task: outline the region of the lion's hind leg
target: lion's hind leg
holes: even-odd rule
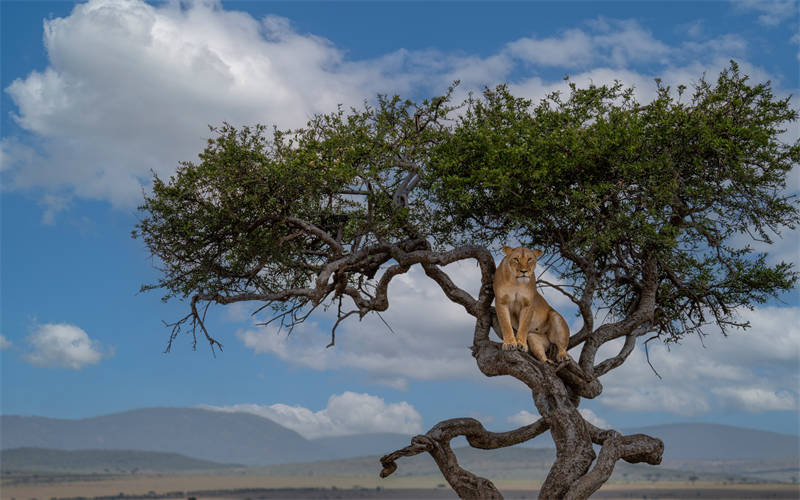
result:
[[[546,353],[550,343],[548,339],[545,335],[538,333],[529,333],[527,337],[527,343],[531,353],[539,360],[543,362],[549,362],[549,360]]]
[[[548,317],[548,340],[557,347],[556,360],[558,362],[564,361],[570,359],[567,349],[569,342],[569,328],[566,322],[560,314],[554,310],[550,310]]]

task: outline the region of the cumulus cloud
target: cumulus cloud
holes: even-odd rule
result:
[[[755,413],[772,410],[797,410],[799,405],[798,388],[800,384],[800,327],[797,322],[800,312],[799,307],[764,307],[742,312],[742,319],[750,322],[752,327],[745,331],[733,331],[725,338],[719,333],[710,334],[701,339],[695,336],[687,337],[678,345],[649,344],[650,360],[663,379],[658,379],[648,366],[643,348],[636,348],[624,365],[603,377],[604,391],[597,401],[617,410],[640,411],[664,411],[683,416],[696,416],[707,412],[714,408],[726,408]],[[620,346],[618,342],[615,346],[604,346],[597,357],[613,355]]]
[[[341,51],[322,38],[297,34],[286,19],[269,16],[259,21],[242,12],[226,11],[217,2],[165,3],[157,7],[138,0],[94,0],[76,5],[69,17],[44,20],[44,39],[50,66],[13,81],[6,91],[17,106],[16,122],[39,139],[34,148],[11,138],[2,140],[3,169],[10,171],[10,185],[19,189],[41,187],[56,192],[65,190],[82,197],[108,200],[118,207],[134,207],[153,170],[164,175],[173,171],[179,161],[193,158],[202,148],[208,124],[270,122],[285,128],[303,125],[312,113],[334,110],[338,103],[356,104],[379,88],[393,88],[400,80],[385,85],[378,65],[344,65]]]
[[[519,79],[509,85],[512,92],[537,102],[553,92],[568,93],[570,81],[580,87],[586,87],[590,85],[611,85],[617,82],[634,89],[634,95],[640,103],[647,103],[657,96],[657,85],[655,79],[659,78],[663,84],[674,89],[680,84],[689,85],[704,76],[709,80],[714,81],[719,73],[730,65],[731,58],[738,59],[738,51],[732,49],[737,46],[743,51],[743,47],[734,42],[738,36],[707,40],[701,43],[687,42],[675,53],[682,54],[682,58],[674,58],[655,73],[645,73],[631,68],[604,66],[598,66],[569,74],[569,80],[550,81],[537,76]],[[771,76],[764,69],[739,59],[739,65],[742,72],[751,76],[752,81],[776,81],[775,75]],[[785,142],[792,142],[796,135],[786,134]],[[686,59],[685,63],[677,64],[681,59]],[[789,90],[779,94],[789,95]]]
[[[59,212],[68,209],[71,197],[105,200],[120,208],[135,207],[153,171],[167,177],[181,161],[196,157],[209,133],[206,125],[267,123],[286,128],[301,127],[312,114],[333,111],[338,104],[357,105],[377,93],[408,92],[439,93],[456,78],[462,81],[458,96],[509,80],[509,76],[526,66],[548,66],[582,70],[574,81],[604,83],[621,77],[626,84],[652,88],[652,78],[695,64],[710,68],[709,61],[744,55],[747,43],[733,34],[671,46],[658,39],[637,21],[599,18],[549,37],[530,36],[514,40],[488,55],[400,49],[365,61],[348,59],[346,52],[314,34],[299,33],[288,19],[270,15],[257,20],[247,13],[226,10],[216,1],[174,2],[152,5],[139,0],[92,0],[76,5],[69,16],[44,20],[44,41],[50,65],[16,79],[5,90],[16,106],[13,117],[28,134],[24,138],[7,136],[0,141],[0,168],[5,172],[6,188],[43,192],[43,223],[53,223]],[[540,96],[564,83],[539,80],[525,70],[513,83],[525,96]],[[661,64],[660,74],[641,74],[629,68],[641,62]],[[692,66],[691,79],[700,75]]]
[[[274,327],[247,329],[237,332],[237,337],[254,352],[273,355],[294,364],[318,370],[351,368],[365,372],[376,382],[403,390],[408,389],[408,378],[425,380],[480,377],[469,349],[472,342],[474,323],[461,307],[449,301],[430,278],[416,265],[407,274],[396,277],[389,287],[390,308],[379,317],[373,313],[360,321],[354,319],[343,322],[337,330],[336,345],[330,349],[325,347],[330,340],[331,320],[323,316],[296,327],[291,335]],[[479,271],[473,262],[450,264],[445,269],[456,283],[474,294],[480,283]]]
[[[522,38],[509,44],[508,49],[514,56],[524,61],[538,65],[568,68],[578,68],[590,65],[608,64],[614,67],[623,67],[629,64],[644,61],[662,61],[671,53],[671,49],[664,43],[654,38],[651,33],[634,20],[614,20],[601,18],[590,22],[588,30],[575,28],[566,30],[559,36],[546,38]]]
[[[478,381],[487,380],[478,371],[470,350],[474,331],[474,318],[448,299],[435,282],[428,278],[419,266],[414,266],[408,273],[396,277],[389,286],[388,294],[390,306],[380,317],[372,313],[360,321],[353,319],[347,320],[337,328],[335,347],[325,348],[330,341],[331,315],[320,314],[295,328],[291,334],[273,326],[242,329],[235,334],[245,345],[256,353],[275,356],[290,363],[315,370],[354,369],[368,374],[371,381],[401,390],[408,390],[410,380],[472,379]],[[464,261],[446,266],[444,270],[458,286],[476,297],[480,283],[480,272],[474,261]],[[542,294],[550,304],[557,308],[569,319],[574,306],[564,295],[551,288],[543,288]],[[545,271],[542,277],[553,283],[560,283],[551,273]]]
[[[597,427],[604,429],[610,428],[610,425],[606,421],[591,410],[586,408],[582,408],[578,410],[584,419]]]
[[[722,398],[725,402],[731,406],[759,412],[775,410],[796,410],[798,406],[797,396],[787,391],[774,391],[769,388],[755,387],[721,387],[712,389],[713,393]]]
[[[379,92],[408,92],[413,88],[436,86],[436,93],[457,78],[478,86],[504,79],[512,64],[504,54],[483,58],[466,55],[453,56],[439,52],[399,50],[371,60],[347,61],[343,51],[319,36],[298,33],[287,19],[269,15],[259,20],[246,13],[226,10],[217,2],[170,2],[153,6],[139,0],[92,0],[76,5],[69,17],[44,20],[44,40],[50,66],[15,80],[5,89],[17,108],[12,116],[33,138],[29,144],[11,136],[0,140],[0,168],[7,173],[7,187],[20,190],[38,188],[57,196],[45,202],[45,224],[66,206],[63,199],[73,196],[105,200],[120,208],[135,207],[153,171],[163,176],[171,174],[181,160],[191,160],[200,152],[209,133],[207,125],[267,123],[290,129],[303,125],[315,113],[334,111],[338,105],[356,105]]]
[[[5,350],[11,348],[13,344],[4,335],[0,334],[0,350]]]
[[[650,343],[650,358],[663,379],[658,379],[649,367],[642,346],[635,350],[625,364],[603,377],[604,391],[598,400],[609,408],[624,411],[663,411],[682,416],[698,416],[719,407],[753,412],[797,408],[797,388],[800,384],[800,334],[796,320],[800,315],[800,308],[764,307],[742,313],[742,318],[754,327],[744,332],[733,330],[726,339],[717,333],[703,339],[688,337],[679,345],[668,346]],[[506,377],[488,380],[479,373],[469,350],[473,325],[468,315],[447,300],[437,286],[418,269],[414,268],[393,282],[389,289],[390,307],[383,315],[393,332],[377,317],[344,323],[337,332],[336,346],[328,349],[330,321],[323,318],[298,326],[290,336],[273,328],[247,328],[236,333],[244,345],[257,353],[273,356],[295,365],[316,370],[354,370],[362,372],[374,383],[407,391],[412,380],[466,379],[481,383],[498,383],[518,387],[518,383]],[[456,283],[473,293],[479,280],[478,271],[471,262],[446,267]],[[554,289],[543,289],[543,295],[570,321],[576,308]],[[598,361],[616,354],[621,346],[621,340],[600,350]],[[508,420],[517,425],[527,425],[534,416],[528,412],[521,412]],[[601,427],[609,426],[597,413],[582,409],[585,418]],[[573,333],[581,326],[578,318],[570,327]],[[571,354],[576,360],[580,352],[577,347]],[[556,281],[548,273],[547,280]]]
[[[535,414],[525,410],[522,410],[506,419],[511,424],[515,426],[520,427],[528,425],[538,420],[541,416],[537,413]]]
[[[322,410],[314,411],[304,407],[281,404],[264,405],[252,404],[241,404],[218,407],[206,405],[201,407],[208,409],[222,411],[251,413],[274,421],[297,432],[307,439],[358,434],[387,432],[406,434],[417,434],[422,432],[422,417],[413,406],[406,402],[392,403],[388,404],[380,397],[364,393],[347,392],[337,395],[332,395],[328,400],[326,407]]]
[[[567,29],[557,36],[548,38],[524,37],[509,43],[504,51],[513,57],[529,64],[579,70],[598,69],[615,70],[629,70],[642,62],[655,63],[667,67],[680,63],[689,63],[700,60],[705,62],[720,57],[728,59],[732,57],[740,58],[745,55],[748,47],[746,40],[737,34],[725,34],[718,37],[705,37],[700,41],[698,35],[702,28],[702,24],[694,24],[684,29],[694,34],[693,39],[671,46],[655,38],[652,33],[635,20],[619,20],[600,18],[586,23],[585,27]],[[661,74],[646,77],[651,79]]]
[[[38,325],[26,340],[31,350],[23,356],[28,363],[51,368],[67,368],[77,370],[89,365],[98,363],[102,358],[112,355],[112,351],[105,351],[97,341],[91,339],[87,333],[77,326],[64,323]]]
[[[524,410],[522,410],[517,413],[507,418],[507,421],[514,426],[520,427],[528,425],[542,417],[538,413],[534,413]],[[590,409],[580,408],[578,411],[585,420],[598,427],[605,429],[610,427],[607,422]]]
[[[507,48],[511,54],[524,61],[535,64],[546,66],[567,67],[580,67],[593,62],[593,49],[591,36],[580,29],[568,29],[558,37],[540,38],[522,38],[510,43]]]

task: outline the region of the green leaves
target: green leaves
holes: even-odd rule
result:
[[[635,101],[632,91],[618,84],[580,89],[571,84],[569,95],[552,94],[537,105],[511,96],[506,87],[486,91],[482,97],[472,99],[452,135],[437,149],[431,163],[429,187],[466,239],[477,238],[489,246],[513,237],[561,257],[562,277],[581,286],[592,272],[599,276],[598,294],[614,317],[623,318],[636,304],[645,280],[643,266],[649,257],[659,262],[659,331],[675,338],[706,323],[709,317],[724,327],[737,307],[761,301],[794,285],[797,275],[789,265],[770,266],[765,259],[740,246],[746,243],[743,233],[766,241],[786,227],[794,228],[798,221],[797,201],[783,192],[786,176],[798,161],[798,145],[781,144],[779,133],[798,116],[787,100],[776,100],[767,83],[751,86],[733,62],[714,84],[700,80],[689,103],[682,103],[686,86],[675,92],[659,83],[657,98],[644,106]]]
[[[537,103],[514,96],[502,85],[453,108],[449,94],[417,104],[397,97],[379,96],[375,104],[313,117],[304,129],[268,132],[263,126],[237,128],[227,124],[215,129],[197,163],[184,162],[170,180],[154,179],[152,194],[146,196],[137,232],[162,265],[164,279],[145,288],[166,288],[167,296],[264,294],[311,285],[325,264],[366,247],[424,238],[434,245],[480,244],[499,248],[511,238],[547,250],[563,280],[582,288],[593,282],[594,293],[614,317],[625,317],[636,307],[649,280],[657,280],[657,331],[674,339],[707,323],[731,324],[736,308],[758,302],[795,285],[798,274],[787,264],[773,265],[746,247],[753,239],[768,241],[787,227],[794,228],[799,221],[797,200],[785,194],[786,176],[800,160],[800,144],[782,144],[779,134],[799,117],[787,99],[776,99],[768,83],[752,85],[733,62],[714,83],[704,80],[675,91],[659,83],[655,100],[642,105],[622,84],[581,88],[571,83],[568,94],[553,93]],[[342,282],[359,282],[375,275],[374,263],[350,269]],[[645,273],[655,261],[656,275]]]
[[[143,289],[166,288],[167,297],[185,298],[198,293],[208,296],[253,293],[267,294],[310,285],[324,264],[336,256],[368,244],[410,238],[429,225],[428,206],[422,197],[411,193],[428,158],[430,149],[446,131],[441,123],[450,110],[447,96],[420,105],[379,95],[377,106],[316,116],[303,129],[284,131],[275,129],[269,137],[264,126],[238,128],[227,124],[211,129],[213,134],[197,162],[183,162],[169,181],[154,177],[152,193],[140,208],[143,216],[133,236],[141,236],[162,267],[163,279]],[[397,194],[404,185],[410,191],[400,199]]]

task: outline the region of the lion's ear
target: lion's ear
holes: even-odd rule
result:
[[[513,252],[514,249],[513,248],[508,246],[504,246],[503,248],[503,252],[508,256],[509,255]]]
[[[538,259],[543,253],[543,251],[539,249],[534,249],[533,252],[536,258]]]

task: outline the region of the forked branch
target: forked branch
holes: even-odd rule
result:
[[[430,453],[446,480],[462,499],[499,499],[503,498],[492,482],[463,469],[458,463],[457,459],[450,446],[450,441],[457,436],[465,436],[471,446],[484,449],[492,449],[510,446],[527,441],[545,432],[550,427],[543,418],[531,424],[508,432],[496,433],[487,431],[480,422],[472,418],[455,418],[438,423],[424,435],[414,436],[410,445],[386,455],[380,459],[383,469],[380,476],[384,478],[393,473],[397,468],[395,461],[402,456],[412,456],[425,452]]]
[[[603,445],[593,468],[571,486],[564,498],[570,500],[587,498],[601,487],[610,477],[617,461],[621,459],[631,463],[647,463],[653,465],[657,465],[661,463],[664,446],[663,442],[659,439],[642,434],[637,434],[625,436],[614,430],[602,430],[592,425],[587,423],[593,443]]]

